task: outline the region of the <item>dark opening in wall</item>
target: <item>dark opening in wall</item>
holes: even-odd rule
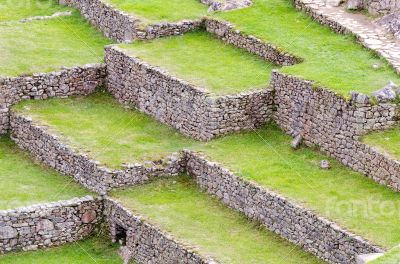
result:
[[[126,244],[127,236],[127,230],[121,226],[117,225],[116,224],[115,234],[115,238],[116,242],[123,246],[127,245]]]

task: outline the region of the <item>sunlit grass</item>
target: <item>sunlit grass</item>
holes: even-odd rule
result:
[[[322,263],[313,256],[281,238],[277,235],[267,231],[248,220],[242,215],[226,207],[215,199],[197,189],[196,185],[186,175],[167,179],[163,179],[141,186],[124,190],[116,190],[111,194],[133,211],[145,216],[151,222],[169,232],[174,236],[190,245],[195,246],[200,254],[209,256],[223,263],[239,264],[246,263],[258,264],[265,263]]]
[[[362,141],[371,146],[374,147],[383,153],[385,153],[391,156],[395,159],[400,160],[400,125],[393,128],[383,131],[379,131],[370,133],[363,137]]]

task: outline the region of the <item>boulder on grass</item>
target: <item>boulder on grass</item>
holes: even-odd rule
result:
[[[386,86],[381,89],[374,92],[373,91],[373,96],[376,98],[379,103],[384,103],[389,102],[396,99],[398,91],[399,93],[399,88],[394,82],[390,81]]]

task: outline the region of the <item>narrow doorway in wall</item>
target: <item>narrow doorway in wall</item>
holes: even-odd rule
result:
[[[120,225],[116,225],[115,236],[116,242],[123,246],[127,245],[126,244],[127,236],[127,230],[121,226]]]

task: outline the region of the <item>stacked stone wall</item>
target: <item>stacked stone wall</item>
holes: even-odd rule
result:
[[[123,42],[130,42],[136,39],[152,39],[166,36],[182,34],[198,28],[202,25],[202,19],[190,21],[186,20],[174,23],[165,22],[144,26],[141,20],[117,9],[111,5],[100,0],[59,0],[59,3],[65,5],[79,9],[83,17],[84,17],[93,25],[101,31],[102,31],[105,36],[116,41]]]
[[[149,65],[141,60],[127,55],[117,47],[107,47],[106,52],[107,72],[107,88],[120,103],[136,108],[152,116],[158,120],[174,127],[184,134],[203,141],[231,132],[258,127],[270,120],[273,110],[273,93],[270,89],[260,90],[225,96],[213,96],[203,89],[194,86],[184,81],[172,76],[167,72]]]
[[[358,141],[360,136],[372,130],[381,130],[389,128],[395,124],[396,114],[396,105],[386,104],[373,105],[363,95],[356,95],[351,101],[325,89],[316,87],[313,82],[280,73],[274,71],[271,84],[275,89],[275,96],[277,110],[275,116],[276,121],[283,130],[294,137],[301,136],[306,144],[319,146],[321,150],[334,157],[347,166],[370,177],[379,183],[384,184],[399,191],[400,171],[399,163]],[[362,97],[365,102],[357,102]]]
[[[96,65],[87,65],[83,67],[75,67],[56,72],[35,74],[31,76],[25,76],[9,78],[0,78],[0,134],[6,133],[9,128],[10,114],[10,107],[22,100],[27,99],[46,99],[52,97],[66,97],[74,95],[86,95],[93,92],[96,87],[104,83],[106,65],[98,64]]]
[[[112,238],[115,242],[117,226],[126,230],[125,255],[139,263],[155,263],[178,264],[217,264],[212,259],[203,257],[197,253],[191,250],[168,234],[156,227],[146,222],[139,216],[133,214],[117,202],[109,198],[105,198],[105,209],[104,214],[109,227]]]
[[[236,176],[228,170],[213,162],[208,161],[200,155],[193,152],[186,151],[187,167],[188,174],[194,177],[198,184],[209,193],[215,195],[226,205],[245,214],[249,218],[260,222],[268,229],[276,233],[301,247],[322,259],[330,263],[355,263],[356,255],[377,252],[383,252],[381,249],[369,242],[341,228],[336,224],[317,215],[311,211],[302,207],[279,195],[255,184]]]
[[[225,42],[233,45],[237,47],[245,50],[260,57],[265,60],[273,63],[277,65],[286,66],[293,65],[301,62],[303,60],[293,55],[283,52],[275,46],[271,44],[266,43],[259,39],[253,36],[244,34],[238,30],[235,29],[233,25],[228,22],[212,19],[207,18],[205,21],[205,27],[208,32],[213,33],[217,37],[221,39]]]
[[[102,201],[89,196],[83,198],[32,206],[17,209],[0,211],[0,255],[9,252],[22,250],[26,251],[61,245],[67,243],[75,242],[84,238],[91,234],[102,217]]]
[[[142,164],[131,164],[125,165],[120,169],[110,169],[100,165],[100,162],[90,159],[87,155],[79,153],[65,143],[58,137],[50,133],[43,127],[33,123],[29,118],[20,115],[16,113],[12,113],[11,118],[11,136],[18,146],[28,151],[38,160],[63,174],[73,176],[75,181],[92,190],[100,194],[104,194],[111,189],[116,187],[139,184],[146,182],[151,178],[166,175],[177,174],[182,170],[181,165],[181,159],[177,153],[162,160],[152,161]]]

